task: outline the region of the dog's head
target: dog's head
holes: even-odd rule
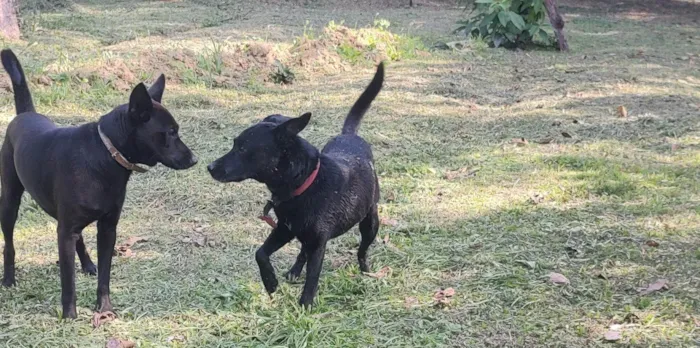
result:
[[[295,153],[299,153],[303,145],[297,134],[307,126],[311,117],[311,113],[306,113],[299,117],[293,118],[280,115],[272,115],[267,117],[262,121],[244,130],[234,141],[233,148],[226,154],[208,165],[207,169],[214,179],[221,182],[238,182],[248,179],[252,179],[262,182],[266,182],[271,178],[276,178],[296,164],[292,159]]]
[[[167,109],[160,104],[165,86],[165,76],[161,75],[153,85],[148,89],[141,83],[134,88],[130,96],[127,112],[131,124],[134,128],[130,139],[138,154],[139,162],[151,166],[161,163],[166,166],[173,169],[188,169],[197,163],[197,159],[192,152],[179,137],[179,125]]]

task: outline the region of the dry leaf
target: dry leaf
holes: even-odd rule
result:
[[[99,328],[102,324],[110,322],[117,318],[116,317],[116,316],[113,312],[109,311],[105,311],[107,312],[95,313],[93,314],[92,323],[94,328]]]
[[[136,346],[135,343],[127,340],[123,340],[115,338],[110,338],[106,344],[106,348],[133,348]]]
[[[561,121],[557,120],[553,122],[552,125],[553,126],[559,126],[561,125]]]
[[[433,298],[436,306],[444,306],[448,305],[451,301],[452,298],[455,294],[455,290],[452,288],[448,288],[446,289],[441,289],[437,291],[435,293]]]
[[[657,241],[651,240],[647,240],[645,244],[648,246],[653,247],[659,247],[659,243]]]
[[[646,288],[642,288],[638,289],[641,295],[646,295],[655,292],[669,289],[669,286],[667,280],[663,279],[658,279],[655,283],[649,284],[650,285]]]
[[[542,138],[544,139],[534,140],[535,143],[540,144],[548,144],[552,143],[553,139],[551,138]]]
[[[366,275],[377,279],[381,279],[386,277],[392,273],[392,269],[388,266],[383,266],[378,272],[374,273],[363,272]]]
[[[564,284],[569,284],[570,282],[564,275],[557,273],[553,272],[549,274],[549,280],[555,284],[563,285]]]
[[[561,132],[561,135],[566,138],[572,138],[572,135],[570,133],[566,132]]]
[[[381,217],[380,220],[380,224],[394,227],[398,225],[398,221],[397,220],[385,217]]]
[[[621,118],[625,118],[629,115],[628,114],[627,110],[625,106],[620,105],[617,109],[618,113],[618,116]]]
[[[457,170],[451,171],[447,171],[444,176],[445,179],[449,180],[453,180],[453,179],[470,177],[475,175],[480,169],[476,168],[469,170],[469,168],[465,167],[464,167]]]
[[[522,147],[528,144],[528,141],[524,138],[520,137],[522,138],[513,138],[510,142],[516,144],[516,146]]]
[[[619,331],[615,331],[609,330],[611,331],[607,331],[604,335],[605,340],[608,341],[617,341],[621,339],[621,335]]]
[[[413,297],[406,297],[404,301],[404,307],[408,309],[419,305],[419,302],[417,298]]]
[[[184,336],[180,335],[171,335],[173,336],[169,336],[166,340],[167,343],[178,342],[184,342]]]
[[[130,248],[136,244],[136,243],[149,241],[148,240],[148,238],[133,236],[127,239],[124,243],[116,247],[117,255],[125,257],[129,257],[133,256],[133,252]]]
[[[141,242],[145,242],[148,241],[148,238],[143,237],[131,236],[133,237],[129,237],[125,243],[123,245],[127,247],[131,247],[137,243]]]

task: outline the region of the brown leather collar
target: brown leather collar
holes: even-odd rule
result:
[[[129,162],[116,148],[112,143],[108,137],[102,132],[100,127],[98,123],[97,129],[100,137],[103,143],[107,149],[110,153],[113,159],[126,169],[140,173],[145,173],[149,169],[141,167],[136,164]]]

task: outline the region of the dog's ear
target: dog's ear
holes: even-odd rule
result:
[[[148,90],[148,92],[152,99],[160,103],[162,103],[161,102],[165,87],[165,78],[164,74],[161,74],[158,78]]]
[[[296,135],[302,131],[308,124],[310,120],[312,113],[308,112],[296,118],[292,118],[282,123],[275,128],[276,133],[280,136]]]
[[[128,113],[130,118],[138,123],[146,123],[150,118],[153,107],[151,96],[143,83],[139,83],[133,90],[130,97]]]

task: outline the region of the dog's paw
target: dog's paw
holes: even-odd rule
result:
[[[82,271],[86,274],[93,276],[96,276],[97,274],[97,268],[95,264],[91,263],[90,264],[82,266]]]
[[[300,278],[301,272],[298,272],[292,269],[285,273],[284,276],[287,281],[291,283],[293,283],[297,282]]]
[[[299,301],[299,305],[303,308],[308,310],[309,309],[312,307],[313,303],[313,298],[309,298],[305,296],[302,295],[302,296]]]
[[[263,282],[266,290],[268,294],[272,295],[277,290],[278,286],[278,280],[275,278],[271,278]]]

